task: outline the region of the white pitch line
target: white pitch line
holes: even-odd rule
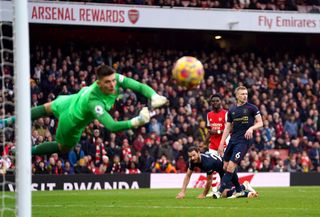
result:
[[[130,205],[100,205],[96,205],[93,207],[110,208],[133,208],[154,209],[226,209],[226,208],[235,210],[239,209],[246,209],[244,210],[251,209],[255,209],[253,210],[259,209],[259,210],[263,209],[270,210],[270,208],[268,207],[231,207],[211,206],[198,206],[194,207],[190,206],[158,206]],[[83,205],[81,204],[73,204],[57,205],[59,204],[53,205],[48,205],[42,204],[44,205],[33,205],[33,207],[54,207],[58,208],[63,207],[83,207]],[[320,208],[303,208],[283,207],[273,208],[275,207],[271,208],[274,210],[320,210]]]

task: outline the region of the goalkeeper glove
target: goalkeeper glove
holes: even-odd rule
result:
[[[151,98],[151,104],[152,108],[157,108],[162,106],[168,101],[166,97],[158,95],[159,94],[154,94]]]
[[[150,121],[150,113],[147,107],[145,107],[140,111],[139,116],[136,117],[131,119],[131,123],[133,127],[138,127],[147,123]]]

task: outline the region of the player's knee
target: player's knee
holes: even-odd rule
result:
[[[225,162],[223,166],[223,170],[226,171],[227,171],[228,163],[229,162]]]
[[[53,113],[52,110],[51,105],[53,104],[50,102],[46,103],[45,102],[44,106],[47,113],[48,114],[52,114]]]
[[[70,149],[71,148],[61,145],[63,144],[58,144],[59,149],[61,153],[68,153]]]
[[[237,167],[237,164],[231,161],[230,161],[228,165],[227,166],[226,171],[230,173],[233,173],[234,172],[236,167]]]

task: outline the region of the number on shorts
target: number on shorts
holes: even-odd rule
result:
[[[218,158],[221,162],[222,160],[220,156],[213,153],[210,153],[210,155],[213,159],[218,160]]]
[[[239,159],[241,154],[241,152],[239,152],[234,156],[238,159]]]

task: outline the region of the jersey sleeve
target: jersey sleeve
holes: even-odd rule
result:
[[[205,173],[208,175],[212,175],[214,171],[213,170],[211,170]]]
[[[254,117],[261,114],[260,113],[260,112],[257,106],[253,105],[252,107],[252,111],[253,117]]]
[[[103,105],[99,102],[95,101],[90,103],[89,104],[89,108],[94,117],[101,123],[103,124],[105,128],[112,132],[116,132],[132,128],[132,126],[131,121],[115,121],[109,113],[105,110]]]
[[[127,88],[139,93],[145,96],[146,98],[150,99],[156,92],[149,86],[145,84],[139,82],[133,79],[132,79],[120,74],[116,74],[116,78],[119,85],[124,88],[127,89]]]
[[[210,112],[208,112],[207,115],[207,127],[210,127],[211,125],[210,121],[209,120],[209,116]]]
[[[229,123],[233,122],[232,113],[232,109],[230,108],[227,113],[227,122],[231,122]]]
[[[195,164],[190,161],[189,162],[188,168],[192,171],[194,170],[195,166]]]

